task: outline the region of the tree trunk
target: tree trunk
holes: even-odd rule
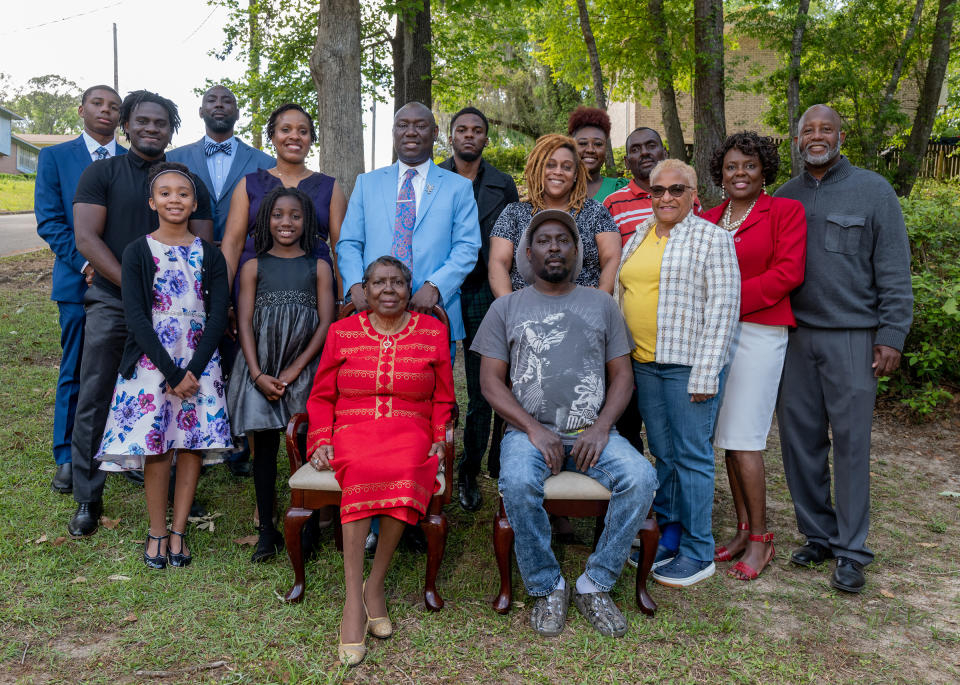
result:
[[[397,16],[396,36],[391,40],[393,50],[394,70],[394,110],[396,111],[408,102],[417,101],[432,109],[432,59],[430,48],[432,37],[430,0],[423,0],[422,9],[400,10]]]
[[[807,21],[810,0],[799,0],[791,44],[788,82],[787,89],[787,108],[789,127],[791,170],[791,177],[799,176],[803,169],[803,163],[798,150],[794,141],[798,136],[799,102],[799,90],[800,66],[803,41]]]
[[[877,124],[873,131],[872,135],[866,137],[864,145],[864,158],[866,165],[872,168],[876,168],[878,161],[877,155],[880,142],[884,139],[887,132],[884,125],[887,120],[884,115],[890,107],[899,84],[905,60],[911,44],[923,10],[924,0],[917,0],[914,11],[905,33],[897,58],[895,62],[878,111]]]
[[[310,60],[311,75],[317,92],[318,111],[317,132],[320,170],[336,178],[349,198],[356,177],[364,171],[363,158],[361,80],[361,45],[360,41],[361,11],[359,0],[317,0],[319,14],[317,38]]]
[[[248,7],[249,48],[248,53],[248,74],[247,79],[249,83],[255,84],[259,78],[261,42],[259,23],[259,0],[250,0]],[[252,142],[253,147],[263,150],[262,126],[252,126]],[[260,88],[254,87],[250,105],[252,112],[260,112],[261,108]]]
[[[590,23],[586,0],[577,0],[580,27],[589,57],[595,102],[598,108],[606,110],[607,104],[602,72],[596,42]],[[613,155],[612,146],[608,140],[605,162],[608,172],[616,173]]]
[[[949,58],[954,19],[959,0],[940,0],[927,68],[910,137],[901,157],[900,163],[895,176],[893,184],[899,196],[908,196],[916,180],[922,159],[926,152],[935,117]]]
[[[673,80],[672,56],[667,44],[665,31],[656,31],[654,39],[655,47],[655,64],[659,97],[661,106],[662,120],[669,150],[670,156],[688,163],[682,128],[679,117]],[[665,26],[663,15],[663,0],[648,0],[648,11],[652,26]]]
[[[694,80],[694,165],[700,172],[698,180],[699,198],[703,207],[708,208],[720,203],[720,190],[712,181],[707,172],[713,152],[720,146],[725,138],[725,99],[724,76],[723,11],[722,0],[694,0],[694,44],[696,56]]]

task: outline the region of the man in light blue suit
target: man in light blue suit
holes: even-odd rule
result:
[[[428,312],[438,301],[449,315],[452,342],[465,336],[460,303],[460,287],[476,263],[481,243],[477,207],[471,182],[454,172],[442,169],[432,162],[430,155],[439,130],[432,113],[423,103],[411,102],[399,109],[394,117],[393,138],[398,162],[357,177],[336,248],[340,273],[344,286],[359,309],[366,309],[366,303],[360,284],[364,267],[378,257],[389,254],[401,259],[412,269],[414,291],[410,304],[415,311]]]
[[[84,130],[77,139],[40,150],[35,188],[35,212],[38,233],[49,245],[56,257],[53,271],[51,299],[58,303],[62,353],[55,403],[53,446],[53,454],[57,467],[50,487],[56,492],[72,493],[71,440],[79,390],[79,377],[85,318],[83,300],[89,282],[93,275],[93,268],[77,250],[74,234],[72,203],[78,182],[84,169],[96,160],[124,154],[126,150],[117,144],[115,137],[121,102],[120,97],[114,89],[105,85],[96,85],[83,92],[78,112],[83,122]]]
[[[226,86],[218,85],[210,88],[204,93],[198,113],[205,124],[205,136],[196,142],[171,150],[166,156],[167,160],[182,163],[202,179],[210,194],[214,219],[214,238],[217,243],[222,240],[234,188],[242,177],[260,168],[267,169],[276,167],[276,160],[265,153],[246,144],[234,136],[234,128],[239,115],[236,97]]]

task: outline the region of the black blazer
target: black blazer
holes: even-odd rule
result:
[[[198,380],[215,351],[227,325],[230,299],[225,259],[219,249],[203,240],[203,260],[201,270],[204,305],[207,317],[202,336],[186,369],[179,368],[163,346],[154,330],[152,318],[154,277],[157,270],[145,236],[132,241],[125,249],[122,256],[122,296],[128,332],[119,372],[126,379],[131,378],[139,358],[145,354],[161,372],[171,388],[178,386],[189,369]]]
[[[474,185],[474,194],[478,207],[478,216],[481,232],[481,244],[480,255],[474,268],[464,281],[464,286],[475,288],[487,282],[487,265],[489,258],[489,246],[491,230],[505,207],[511,203],[519,201],[518,193],[515,182],[511,176],[499,170],[483,159],[481,163],[480,183]],[[437,165],[447,170],[456,172],[453,156]]]

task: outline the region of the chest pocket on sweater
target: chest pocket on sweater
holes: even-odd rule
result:
[[[864,216],[836,214],[831,214],[826,217],[825,238],[825,251],[850,255],[857,254],[864,229],[866,220]]]

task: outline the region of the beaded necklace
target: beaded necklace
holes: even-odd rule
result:
[[[761,189],[761,193],[754,200],[743,215],[736,221],[732,221],[732,200],[727,206],[721,219],[720,226],[724,229],[732,233],[736,232],[750,214],[756,203],[763,191]]]

